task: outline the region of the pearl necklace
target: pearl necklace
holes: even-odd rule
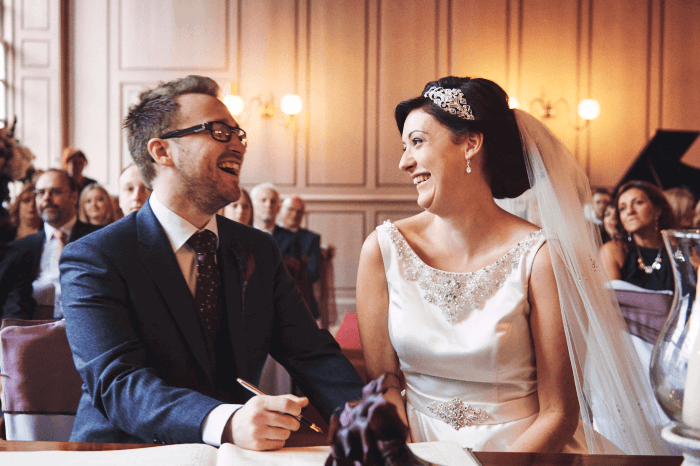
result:
[[[657,255],[653,263],[647,266],[643,261],[641,251],[638,245],[636,245],[638,256],[637,263],[638,261],[638,268],[643,271],[647,274],[651,274],[655,270],[659,270],[661,267],[662,258],[661,260],[662,247],[659,248]]]

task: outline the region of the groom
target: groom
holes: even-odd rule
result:
[[[131,108],[125,122],[131,154],[145,183],[153,188],[153,193],[139,211],[65,248],[60,261],[66,329],[74,360],[85,384],[70,441],[99,442],[207,443],[217,445],[229,441],[247,449],[280,449],[292,430],[300,428],[297,420],[283,413],[298,414],[309,400],[289,395],[251,398],[235,381],[239,377],[256,384],[268,353],[285,367],[326,420],[335,408],[361,396],[362,382],[328,331],[318,329],[285,267],[272,237],[214,214],[240,197],[239,176],[246,145],[246,135],[217,96],[219,87],[209,78],[191,76],[144,91],[138,104]]]

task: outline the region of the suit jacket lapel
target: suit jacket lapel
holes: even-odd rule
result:
[[[213,380],[213,370],[211,366],[197,316],[194,301],[178,263],[167,236],[150,208],[150,204],[147,201],[137,213],[137,231],[140,248],[139,252],[144,264],[162,296],[181,331],[190,349],[210,380]]]

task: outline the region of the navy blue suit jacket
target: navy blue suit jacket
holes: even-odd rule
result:
[[[23,298],[21,306],[25,306],[25,311],[20,314],[21,318],[32,319],[36,308],[36,303],[33,297],[33,289],[31,285],[39,275],[39,268],[40,264],[46,237],[43,226],[38,232],[15,241],[11,242],[10,246],[30,261],[30,283],[29,288],[32,295],[30,301]],[[98,230],[99,226],[84,223],[77,219],[72,230],[68,243],[72,242],[88,234]],[[6,316],[5,314],[3,318],[9,317],[10,310]],[[26,294],[26,290],[21,293]]]
[[[67,334],[77,368],[84,382],[83,391],[71,437],[71,441],[114,442],[196,443],[202,441],[201,424],[207,414],[221,403],[244,403],[249,397],[235,382],[235,376],[257,383],[268,353],[284,366],[321,414],[328,418],[335,408],[361,396],[362,381],[331,335],[317,327],[284,266],[279,252],[269,235],[221,217],[217,217],[219,237],[217,260],[221,275],[223,343],[224,350],[217,349],[217,370],[210,360],[197,318],[195,304],[165,233],[147,202],[139,211],[81,240],[66,246],[61,257],[61,281]]]
[[[33,255],[33,266],[32,271],[34,280],[39,276],[39,267],[46,238],[45,231],[43,227],[38,232],[15,241],[11,242],[10,245],[21,251],[31,251]],[[101,227],[84,223],[77,219],[69,237],[68,243],[75,241],[90,233],[97,231]]]
[[[8,318],[29,319],[35,307],[32,284],[34,279],[32,275],[33,265],[33,254],[27,250],[21,250],[0,243],[0,319]]]
[[[297,230],[296,234],[299,238],[301,249],[301,253],[303,257],[307,258],[306,262],[309,281],[312,284],[320,278],[321,258],[320,239],[320,235],[303,228]]]

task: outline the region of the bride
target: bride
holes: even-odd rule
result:
[[[423,212],[411,218],[379,226],[366,240],[361,254],[357,286],[357,309],[362,346],[370,379],[389,372],[397,375],[395,383],[385,396],[395,404],[402,419],[409,425],[413,441],[453,440],[473,450],[661,454],[667,450],[651,425],[659,425],[654,401],[613,296],[603,288],[604,277],[595,260],[597,250],[594,230],[583,217],[582,205],[591,200],[587,180],[569,152],[537,119],[522,111],[509,109],[507,95],[494,81],[449,77],[428,83],[420,96],[398,104],[395,114],[405,150],[398,166],[412,178]]]

